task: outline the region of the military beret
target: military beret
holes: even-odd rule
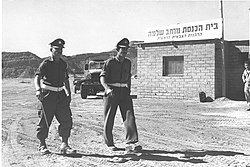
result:
[[[58,48],[64,48],[65,41],[62,39],[59,38],[50,43],[51,47]]]
[[[127,38],[123,38],[122,40],[117,43],[117,47],[124,48],[128,48],[129,46],[129,40]]]

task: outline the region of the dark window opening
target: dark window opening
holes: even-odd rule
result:
[[[175,75],[179,75],[184,74],[184,56],[164,56],[163,59],[163,76]]]

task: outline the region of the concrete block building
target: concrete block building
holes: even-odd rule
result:
[[[141,43],[138,48],[137,53],[137,67],[138,81],[137,94],[138,98],[148,98],[171,99],[199,99],[199,92],[205,92],[205,94],[213,99],[221,97],[227,97],[233,99],[244,99],[243,86],[241,79],[241,75],[244,69],[244,61],[248,59],[248,51],[249,41],[223,41],[220,39],[203,39],[201,40],[185,40],[171,41],[149,42]],[[224,52],[223,55],[222,48]]]

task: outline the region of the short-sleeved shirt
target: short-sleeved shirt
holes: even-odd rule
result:
[[[48,58],[49,59],[46,59],[41,63],[36,72],[35,75],[39,75],[43,79],[43,83],[47,85],[56,87],[60,87],[64,85],[64,81],[65,81],[69,78],[67,68],[67,63],[65,62],[61,59],[57,62],[53,61]]]
[[[105,77],[107,83],[126,83],[130,80],[131,76],[131,61],[127,58],[125,58],[123,62],[121,62],[116,58],[115,57],[107,60],[104,65],[102,71],[100,75],[101,76]]]

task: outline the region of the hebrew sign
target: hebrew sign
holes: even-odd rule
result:
[[[145,35],[145,43],[157,42],[172,41],[181,41],[194,40],[215,39],[221,39],[222,37],[222,19],[220,18],[221,19],[216,19],[203,21],[186,23],[182,23],[171,25],[165,27],[161,27],[151,28],[147,29]]]

